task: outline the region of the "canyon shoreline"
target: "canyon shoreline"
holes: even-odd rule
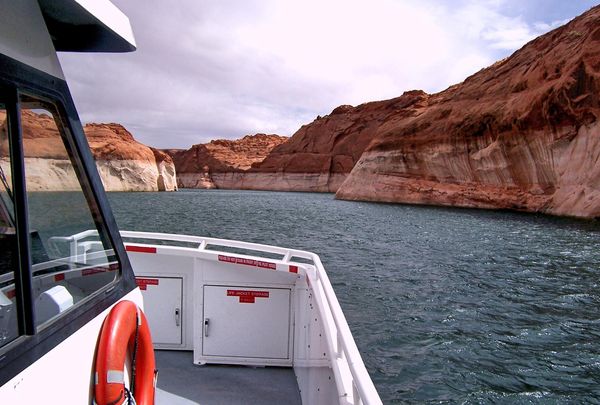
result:
[[[347,200],[513,210],[585,218],[600,218],[600,141],[600,5],[564,25],[535,39],[509,57],[436,94],[412,90],[392,99],[365,103],[357,106],[343,105],[303,126],[290,138],[274,134],[249,135],[237,140],[218,140],[192,146],[189,150],[158,150],[137,142],[131,133],[119,124],[87,124],[84,129],[106,191],[172,191],[183,188],[261,190],[335,193],[336,198]],[[36,175],[29,182],[32,190],[69,189],[74,186],[67,179],[69,161],[54,150],[55,144],[35,145],[36,131],[44,138],[54,131],[51,116],[23,112],[24,143],[32,152],[25,157],[29,172]],[[8,165],[3,157],[0,164]]]
[[[513,54],[439,93],[430,94],[417,90],[409,91],[394,99],[367,103],[355,107],[344,105],[302,127],[287,141],[277,146],[261,161],[244,170],[207,170],[216,188],[291,191],[335,192],[338,199],[494,209],[505,209],[593,219],[600,216],[600,147],[600,5],[564,25],[535,39]]]

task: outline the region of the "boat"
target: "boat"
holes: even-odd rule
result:
[[[131,52],[137,47],[128,17],[108,0],[0,0],[0,253],[0,404],[60,403],[65,404],[135,403],[193,404],[228,403],[376,404],[382,402],[366,369],[322,262],[316,254],[296,249],[187,235],[119,231],[113,216],[56,52]],[[39,124],[30,123],[35,115]]]

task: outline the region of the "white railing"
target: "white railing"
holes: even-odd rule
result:
[[[120,233],[123,238],[158,240],[162,242],[175,242],[198,243],[197,250],[204,251],[208,245],[249,250],[266,253],[281,255],[280,261],[284,263],[289,263],[293,257],[297,257],[305,259],[312,260],[313,254],[309,252],[268,245],[245,242],[230,240],[176,234],[154,233],[127,231],[121,231]],[[219,251],[211,249],[210,251]],[[169,246],[167,245],[158,245],[161,246]]]
[[[381,404],[382,402],[367,371],[329,279],[318,255],[310,252],[267,245],[229,240],[174,234],[121,231],[121,236],[126,239],[151,240],[161,241],[160,245],[148,245],[154,247],[175,249],[184,252],[191,252],[237,254],[214,249],[220,247],[231,248],[280,255],[282,259],[270,259],[282,264],[298,264],[306,270],[306,275],[314,293],[315,298],[323,324],[330,356],[331,366],[335,376],[337,390],[341,404]],[[82,253],[78,242],[98,234],[96,231],[87,231],[59,240],[71,243],[70,251],[77,255]],[[198,243],[198,246],[194,248],[169,245],[168,242]],[[298,258],[311,261],[312,265],[292,260]],[[259,259],[264,259],[264,257],[242,254],[238,255]],[[209,250],[205,248],[210,245],[215,247]]]
[[[61,243],[65,244],[69,243],[69,250],[70,260],[77,262],[86,263],[86,253],[90,250],[92,245],[89,243],[80,243],[80,241],[93,237],[98,238],[98,230],[87,230],[77,234],[66,236],[58,236],[50,237],[48,241],[51,252],[57,257],[61,257],[60,246]]]
[[[331,355],[332,368],[335,373],[340,402],[346,397],[346,402],[354,404],[381,404],[382,402],[364,364],[338,300],[318,255],[312,254],[316,271],[314,277],[307,273],[314,292],[324,325],[328,345]],[[350,373],[351,379],[344,377]],[[329,311],[330,314],[324,313]]]

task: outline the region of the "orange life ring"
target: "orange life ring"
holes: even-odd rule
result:
[[[126,300],[118,303],[111,309],[104,322],[101,330],[99,343],[95,361],[95,379],[94,398],[97,405],[122,404],[126,397],[124,379],[124,371],[126,356],[129,350],[135,360],[131,359],[132,367],[132,375],[133,395],[138,405],[153,405],[155,393],[155,359],[151,336],[146,317],[135,303]]]

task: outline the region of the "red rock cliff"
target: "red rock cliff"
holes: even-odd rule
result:
[[[237,140],[214,140],[206,144],[198,144],[193,146],[188,150],[165,150],[174,160],[178,175],[178,183],[180,187],[191,188],[215,188],[214,177],[218,178],[225,173],[241,173],[247,170],[254,164],[263,161],[272,149],[286,141],[287,137],[276,135],[257,134],[249,135]]]
[[[105,187],[109,191],[172,191],[177,189],[175,167],[171,157],[165,153],[136,141],[131,133],[120,124],[92,124],[85,125],[84,130],[94,156]]]
[[[338,198],[346,199],[493,208],[503,208],[584,217],[600,216],[600,72],[600,5],[564,26],[534,40],[508,58],[466,79],[463,83],[431,96],[410,115],[391,115],[381,124],[374,139],[337,193]]]
[[[303,126],[286,142],[277,147],[260,163],[254,164],[248,172],[242,174],[234,173],[227,176],[221,176],[220,180],[226,188],[244,188],[291,191],[335,192],[346,178],[366,148],[378,132],[381,125],[392,116],[410,116],[426,102],[428,95],[421,91],[411,91],[391,100],[366,103],[358,106],[343,105],[336,108],[327,116],[319,117],[311,123]]]
[[[171,158],[167,154],[150,148],[136,141],[124,127],[118,124],[89,124],[83,127],[105,188],[109,191],[160,191],[176,189],[175,169]],[[28,175],[28,186],[33,190],[77,189],[76,177],[70,164],[63,164],[68,158],[54,119],[50,115],[26,110],[22,111],[22,123],[25,155]],[[5,141],[0,146],[0,157],[8,156],[4,148]],[[5,116],[1,115],[0,122],[4,122]]]

